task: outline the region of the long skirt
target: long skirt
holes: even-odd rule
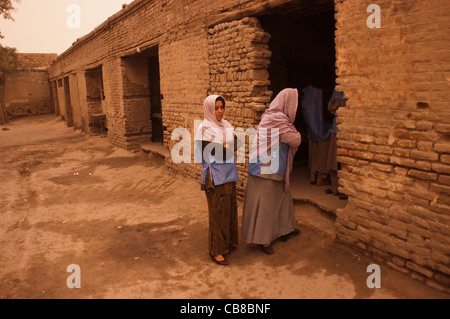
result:
[[[329,147],[327,166],[327,169],[329,173],[331,182],[331,189],[333,193],[333,194],[337,195],[338,193],[338,181],[337,172],[338,168],[337,155],[337,135],[333,133],[331,135]]]
[[[329,144],[329,140],[327,141],[317,142],[309,139],[309,166],[310,174],[317,174],[319,178],[325,179],[328,175],[327,166],[328,158]]]
[[[245,242],[250,243],[267,245],[279,237],[287,234],[293,231],[296,223],[291,192],[285,192],[285,182],[254,176],[249,174],[247,184],[244,202],[242,221],[242,238]]]
[[[209,251],[212,256],[224,255],[228,253],[230,249],[238,245],[238,226],[237,207],[236,186],[235,182],[228,183],[214,186],[210,179],[209,169],[206,178],[206,183],[201,187],[205,192],[207,199],[209,211],[209,224],[208,247]]]
[[[337,134],[333,133],[330,138],[329,149],[328,153],[327,166],[327,170],[332,170],[336,171],[338,170],[337,153]]]

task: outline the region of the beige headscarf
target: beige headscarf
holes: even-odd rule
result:
[[[267,154],[268,149],[272,148],[276,142],[288,144],[289,150],[286,174],[285,175],[285,191],[290,191],[290,174],[293,164],[293,159],[301,143],[301,136],[293,124],[295,120],[298,106],[298,93],[297,89],[288,88],[281,91],[270,104],[269,108],[263,114],[253,141],[252,153],[250,155],[251,160],[263,154]],[[278,136],[271,136],[272,129],[278,129]]]

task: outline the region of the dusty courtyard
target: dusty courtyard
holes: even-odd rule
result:
[[[275,255],[266,256],[256,247],[243,243],[229,257],[231,263],[230,267],[220,267],[210,260],[207,250],[208,211],[205,197],[196,181],[178,175],[164,167],[163,160],[151,154],[130,152],[113,146],[102,136],[89,136],[66,126],[64,122],[53,115],[16,119],[0,128],[0,298],[219,298],[408,298],[448,298],[450,296],[381,264],[381,288],[369,289],[366,284],[368,264],[376,263],[353,250],[317,233],[301,222],[309,206],[297,205],[296,211],[302,235],[286,243],[278,242],[274,243]],[[81,272],[81,288],[68,289],[66,282],[68,276],[67,267],[72,264],[80,265]],[[242,212],[240,203],[239,220]]]

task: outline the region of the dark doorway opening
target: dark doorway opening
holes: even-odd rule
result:
[[[163,134],[162,111],[162,104],[161,102],[162,98],[160,88],[160,75],[159,62],[158,49],[153,50],[156,51],[156,55],[150,56],[148,60],[149,80],[150,97],[151,107],[152,138],[152,142],[159,142],[163,143]]]
[[[88,125],[89,131],[93,133],[101,132],[102,134],[108,131],[106,112],[106,104],[104,103],[105,97],[104,93],[103,74],[103,70],[102,65],[98,66],[98,67],[86,70],[85,74],[86,88],[86,94],[88,117]]]
[[[55,115],[58,116],[60,115],[60,108],[58,98],[58,89],[57,82],[58,81],[54,80],[52,81],[51,82],[51,87],[53,102],[53,106]]]
[[[68,76],[64,78],[64,88],[65,104],[66,114],[67,126],[69,127],[73,127],[73,116],[71,102],[71,97],[69,83],[69,78]]]
[[[132,114],[130,126],[133,130],[130,134],[130,138],[136,135],[140,135],[142,137],[132,143],[137,143],[141,145],[149,143],[159,143],[163,144],[162,98],[160,86],[159,50],[157,45],[141,51],[137,53],[123,58],[125,70],[124,98],[128,98]],[[150,134],[146,136],[142,134],[147,132]]]
[[[332,214],[336,214],[337,209],[345,207],[347,201],[341,200],[340,196],[332,196],[329,192],[331,178],[323,183],[310,184],[309,157],[309,149],[308,128],[302,110],[302,90],[310,85],[322,90],[322,105],[324,120],[331,126],[333,115],[328,112],[327,104],[331,97],[336,84],[335,13],[335,5],[333,0],[303,1],[299,0],[287,3],[257,16],[263,29],[270,34],[269,49],[272,53],[271,63],[268,69],[271,83],[269,88],[273,93],[272,99],[284,88],[297,88],[299,92],[299,105],[295,122],[295,126],[302,136],[302,143],[294,159],[293,170],[291,174],[291,187],[293,198],[302,202],[309,202]],[[320,158],[328,160],[328,154]]]
[[[335,30],[334,7],[333,0],[323,4],[319,7],[315,8],[310,15],[305,16],[299,11],[293,9],[273,15],[264,16],[260,18],[263,29],[272,35],[268,46],[272,52],[271,64],[269,70],[271,85],[270,90],[274,92],[273,97],[285,88],[296,88],[300,91],[313,82],[323,90],[323,100],[325,105],[331,97],[336,78],[335,69],[336,59],[334,34]],[[301,108],[299,106],[295,124],[302,136],[302,144],[295,158],[295,162],[307,163],[309,155],[307,126],[302,114]],[[326,119],[331,121],[331,115]],[[312,8],[316,4],[311,4]]]

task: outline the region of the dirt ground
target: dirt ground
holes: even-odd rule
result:
[[[448,294],[443,293],[381,264],[381,288],[369,289],[366,284],[368,265],[374,262],[343,245],[321,235],[299,222],[300,236],[286,243],[276,241],[273,246],[276,253],[271,256],[264,255],[257,247],[241,242],[237,250],[229,255],[231,265],[227,267],[218,266],[211,261],[207,251],[208,213],[206,199],[197,181],[177,175],[165,168],[162,160],[150,154],[130,152],[113,146],[102,136],[89,136],[66,126],[64,122],[53,115],[15,119],[0,129],[0,298],[106,298],[195,299],[246,298],[250,299],[355,298],[449,298]],[[68,289],[66,282],[68,277],[67,267],[72,264],[80,265],[81,272],[81,288]],[[299,205],[295,210],[299,221],[308,207]],[[243,211],[240,203],[239,220]]]

